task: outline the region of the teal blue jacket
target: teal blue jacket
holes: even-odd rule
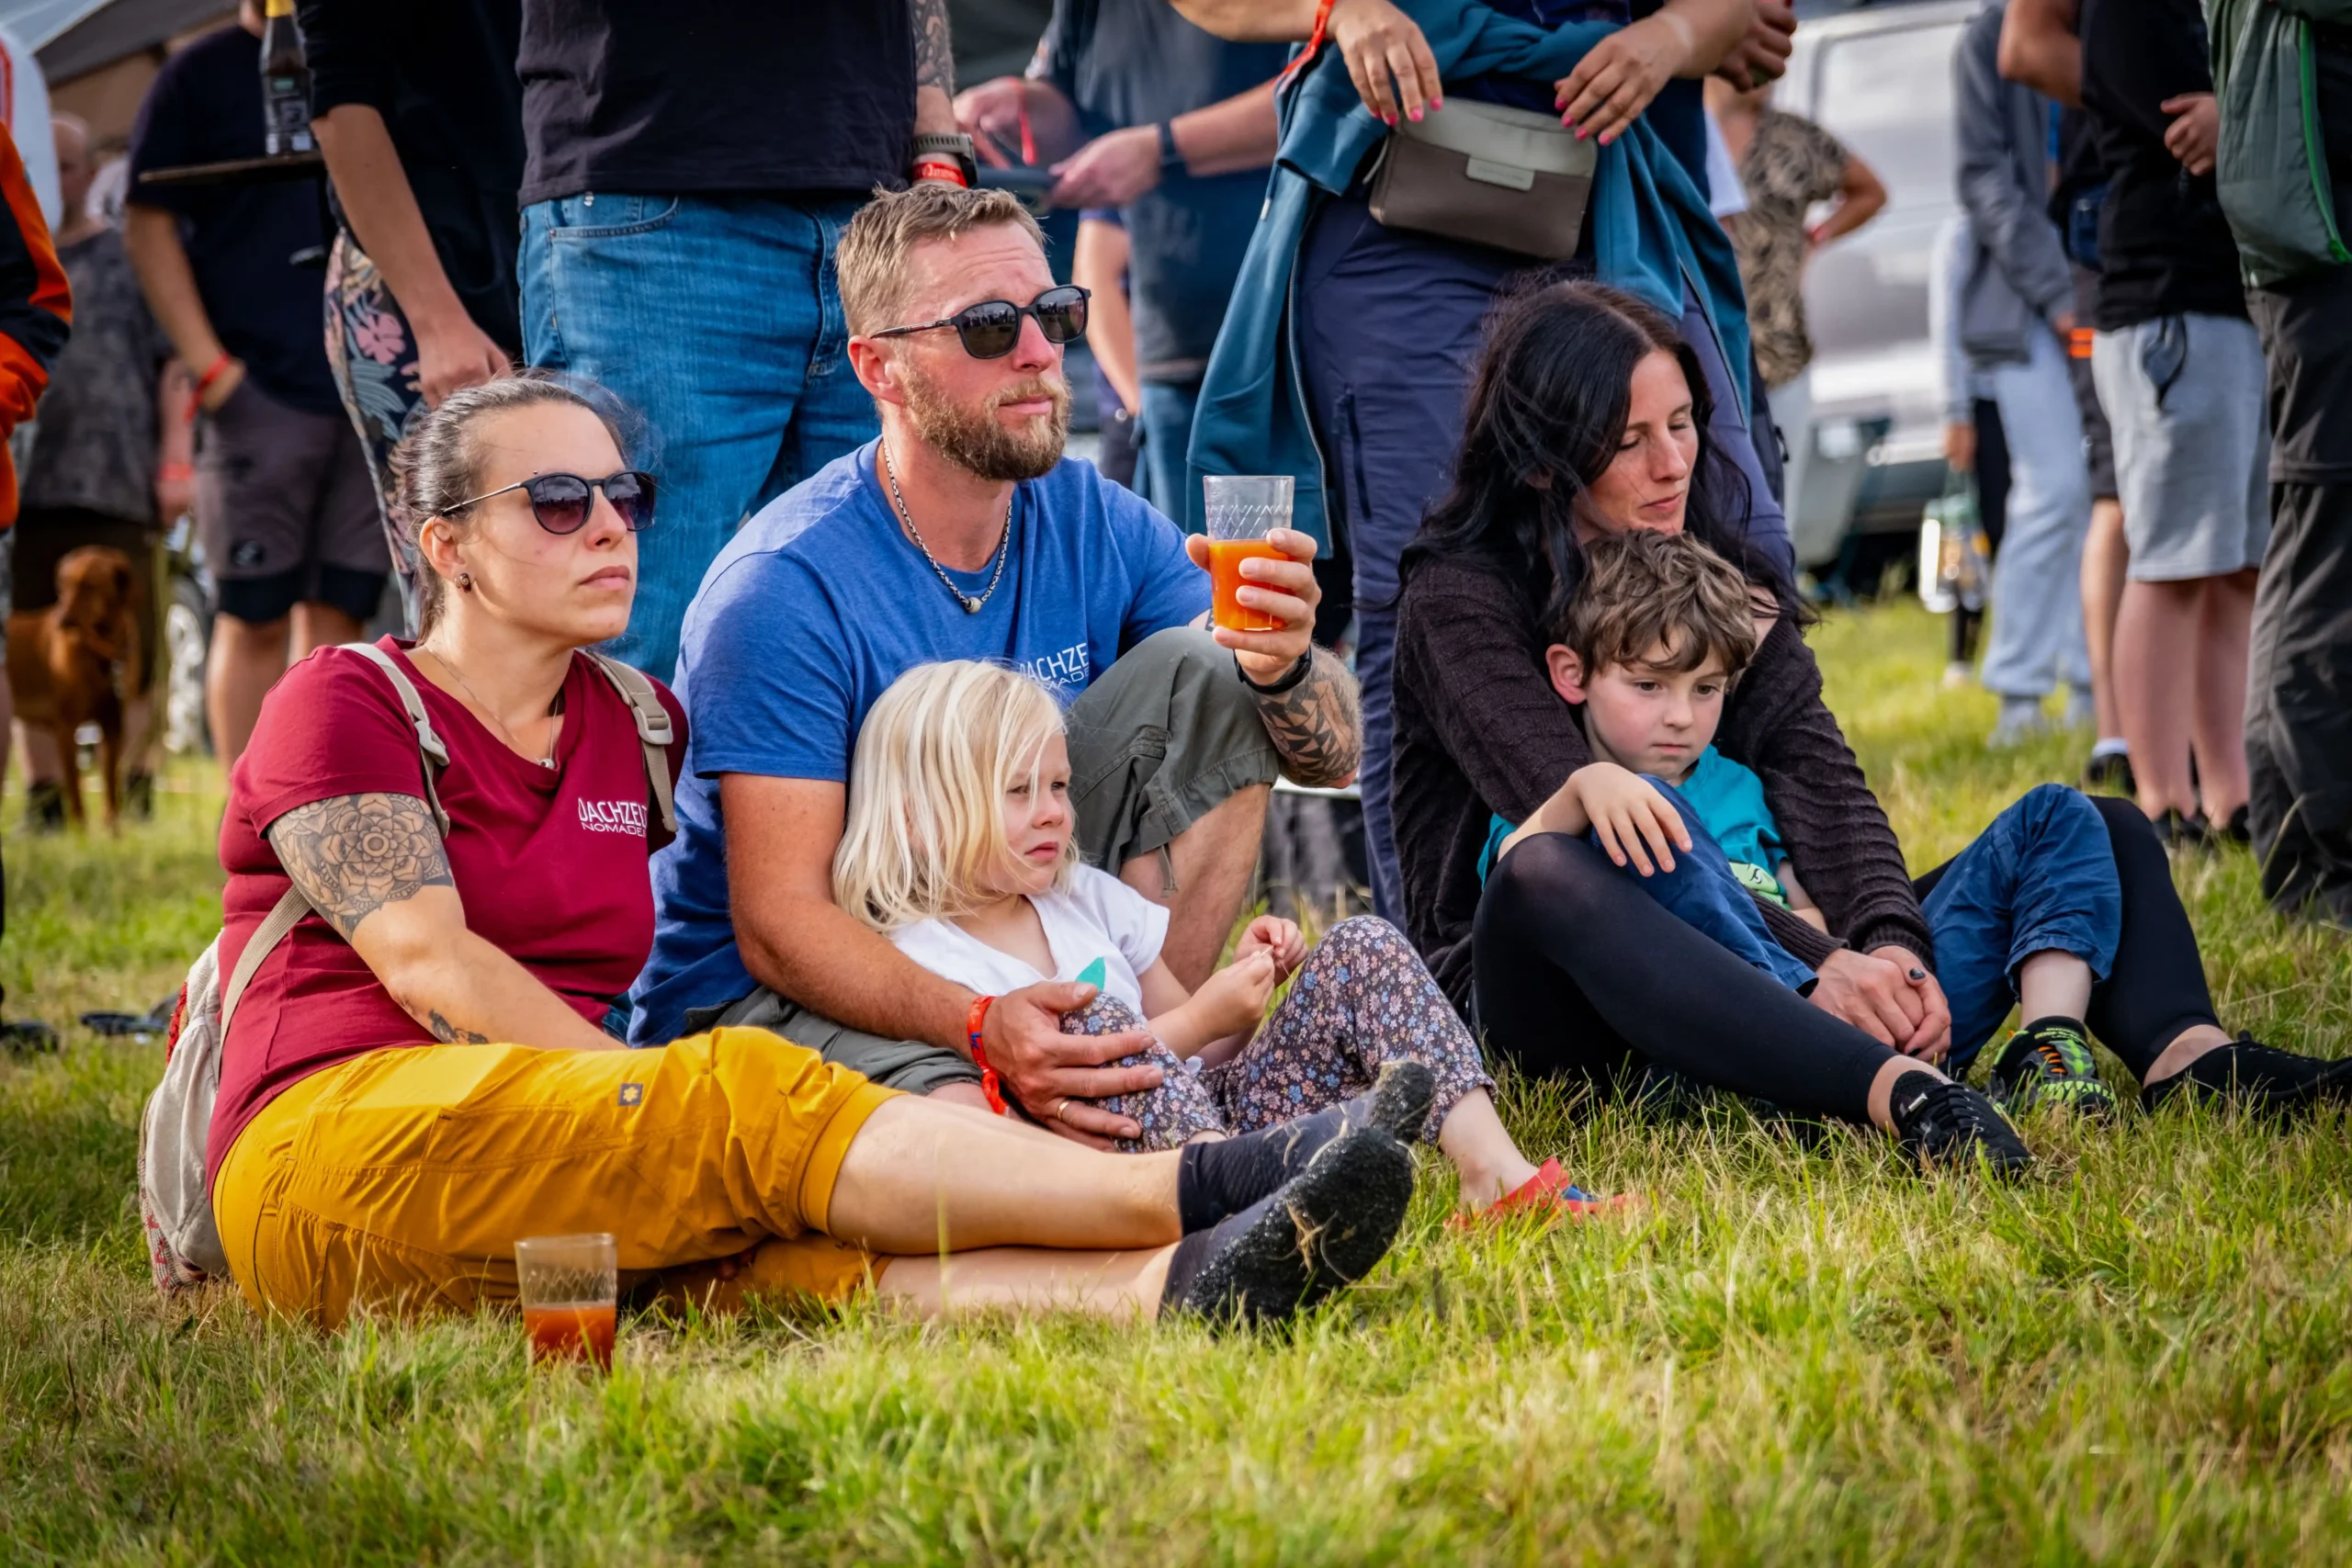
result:
[[[2270,287],[2323,267],[2352,262],[2336,215],[2316,95],[2312,22],[2352,23],[2352,0],[2206,0],[2211,64],[2222,128],[2215,168],[2219,200],[2239,246],[2243,276],[2253,287]]]
[[[1265,201],[1205,373],[1191,436],[1185,525],[1195,533],[1203,527],[1201,479],[1207,474],[1292,474],[1297,478],[1294,525],[1329,549],[1321,466],[1296,362],[1292,294],[1295,265],[1310,217],[1322,201],[1347,189],[1388,129],[1363,107],[1337,49],[1328,46],[1280,96],[1280,142]],[[1600,151],[1590,207],[1599,276],[1679,318],[1689,296],[1701,302],[1736,389],[1749,386],[1749,345],[1744,299],[1734,254],[1707,202],[1646,123],[1640,121]],[[1449,82],[1494,72],[1549,82],[1565,76],[1613,26],[1578,23],[1550,32],[1473,0],[1398,0],[1421,28],[1442,77]]]

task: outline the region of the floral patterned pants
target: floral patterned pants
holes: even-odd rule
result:
[[[1229,1062],[1196,1071],[1159,1043],[1119,1063],[1159,1065],[1166,1076],[1160,1089],[1103,1100],[1102,1108],[1140,1122],[1142,1136],[1118,1145],[1125,1153],[1176,1147],[1203,1133],[1250,1133],[1304,1116],[1368,1092],[1383,1065],[1393,1060],[1420,1060],[1435,1072],[1438,1089],[1422,1136],[1432,1142],[1450,1111],[1472,1089],[1493,1088],[1476,1043],[1405,937],[1384,920],[1364,916],[1340,923],[1311,952],[1283,998],[1243,1050]],[[1148,1028],[1124,1002],[1101,997],[1086,1010],[1063,1016],[1065,1032],[1100,1034]]]

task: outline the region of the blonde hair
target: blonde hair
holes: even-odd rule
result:
[[[844,911],[886,933],[927,919],[966,915],[988,900],[986,889],[1019,867],[1004,831],[1001,797],[1024,776],[1038,786],[1040,749],[1065,729],[1060,707],[1046,685],[1021,671],[998,664],[961,660],[918,666],[898,678],[875,704],[859,729],[851,768],[844,829],[832,867],[834,899]],[[1073,836],[1055,871],[1054,888],[1066,887],[1077,853]]]
[[[852,333],[867,333],[891,326],[906,298],[906,276],[910,256],[918,245],[935,241],[952,241],[975,228],[1007,225],[1023,231],[1044,252],[1046,241],[1037,221],[1010,191],[993,188],[967,189],[939,182],[922,181],[902,191],[879,190],[853,218],[837,243],[834,263],[845,319]]]

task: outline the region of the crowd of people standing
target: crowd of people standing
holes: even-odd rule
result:
[[[447,0],[411,8],[300,0],[334,216],[324,292],[288,259],[318,218],[288,186],[133,186],[111,351],[147,397],[175,356],[202,411],[192,482],[219,587],[212,718],[230,776],[221,969],[241,974],[205,1162],[231,1270],[254,1303],[329,1323],[370,1302],[461,1306],[509,1293],[519,1235],[609,1227],[646,1292],[895,1295],[927,1309],[1007,1303],[1277,1316],[1363,1274],[1401,1223],[1418,1138],[1452,1158],[1464,1224],[1605,1206],[1502,1125],[1489,1062],[1666,1112],[1732,1095],[1763,1114],[1878,1127],[1925,1164],[2018,1171],[2032,1156],[2001,1108],[2113,1113],[2087,1042],[2113,1049],[2152,1107],[2186,1091],[2293,1109],[2352,1090],[2352,1067],[2231,1035],[2213,1009],[2165,846],[2210,834],[2252,836],[2285,903],[2352,899],[2352,748],[2304,714],[2347,652],[2323,588],[2350,548],[2320,377],[2342,255],[2324,185],[2294,214],[2216,198],[2216,158],[2285,159],[2218,108],[2192,0],[2125,26],[2118,0],[1994,0],[1961,50],[1962,229],[1949,239],[1956,357],[2007,434],[2007,501],[1984,676],[2014,739],[2058,689],[2124,744],[2138,801],[2036,790],[1950,863],[1916,878],[1822,695],[1788,531],[1809,347],[1797,291],[1806,252],[1867,221],[1885,195],[1867,164],[1768,99],[1797,24],[1779,0],[1057,0],[1027,73],[956,90],[945,0],[723,9],[691,25],[637,0]],[[1406,141],[1469,119],[1582,175],[1570,236],[1504,247],[1399,216]],[[1309,942],[1286,920],[1240,920],[1276,780],[1362,789],[1376,914]],[[140,115],[133,173],[258,152],[260,10],[171,60]],[[1290,474],[1295,510],[1240,576],[1250,630],[1212,619],[1203,479]],[[1133,487],[1069,456],[1065,352],[1103,321],[1102,396],[1140,436]],[[2110,615],[2080,563],[2096,511],[2085,429],[2109,428],[2130,575]],[[2050,207],[2079,159],[2103,180],[2092,255]],[[1017,190],[1083,211],[1073,281]],[[345,651],[394,582],[412,634]],[[1328,598],[1352,602],[1352,661],[1339,655]],[[2263,566],[2275,508],[2293,558]]]

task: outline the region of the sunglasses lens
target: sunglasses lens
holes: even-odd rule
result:
[[[624,471],[608,478],[602,486],[606,498],[630,531],[641,531],[652,522],[654,497],[654,481],[650,476],[632,471]]]
[[[968,308],[956,317],[957,330],[966,352],[975,358],[996,358],[1011,353],[1017,342],[1022,318],[1018,309],[1006,301],[988,301]]]
[[[571,475],[549,475],[533,479],[525,487],[539,525],[552,534],[568,535],[576,532],[585,525],[592,509],[593,491],[585,481]]]
[[[1065,344],[1082,336],[1087,324],[1088,302],[1085,295],[1075,288],[1051,289],[1036,300],[1034,309],[1043,334],[1054,344]]]

